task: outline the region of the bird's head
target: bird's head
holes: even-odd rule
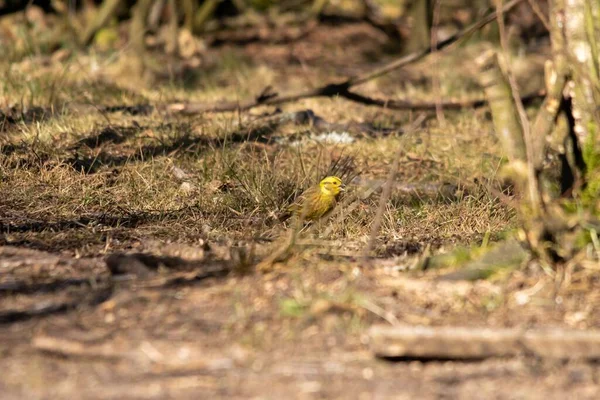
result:
[[[344,191],[345,189],[341,179],[335,176],[329,176],[320,181],[320,188],[321,192],[327,195],[331,195],[335,196],[339,195],[339,193]]]

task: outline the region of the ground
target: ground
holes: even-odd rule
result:
[[[431,112],[421,124],[419,113],[366,106],[337,98],[307,99],[281,106],[284,114],[309,109],[330,124],[348,125],[348,132],[327,136],[315,125],[280,123],[273,106],[247,112],[179,114],[170,105],[190,101],[208,104],[245,100],[261,93],[269,85],[283,94],[364,72],[396,56],[381,32],[361,22],[323,24],[284,42],[258,40],[236,45],[213,42],[213,46],[198,46],[195,70],[169,76],[141,76],[131,72],[129,52],[59,51],[49,55],[39,52],[0,62],[5,77],[0,86],[2,108],[0,223],[2,227],[0,269],[0,389],[5,399],[36,398],[178,398],[474,398],[522,399],[597,398],[600,370],[595,363],[538,359],[531,357],[462,362],[450,360],[387,360],[375,358],[369,348],[369,327],[380,324],[593,328],[599,326],[597,262],[559,274],[533,263],[479,282],[439,279],[458,267],[426,268],[428,256],[464,249],[485,248],[514,234],[519,220],[497,176],[503,157],[486,108],[446,111],[443,119]],[[475,41],[468,46],[456,47],[360,87],[361,94],[433,102],[438,98],[468,100],[482,97],[467,62],[489,44]],[[281,246],[288,225],[276,218],[302,189],[315,183],[338,157],[350,157],[354,167],[342,211],[307,230],[288,258],[258,272],[254,266]],[[397,157],[399,169],[370,260],[363,258],[381,193],[364,194],[376,182],[384,182]],[[525,92],[535,90],[535,76],[548,52],[543,45],[515,62],[529,65],[522,80]]]

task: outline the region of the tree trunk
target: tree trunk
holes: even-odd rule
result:
[[[411,23],[411,30],[409,40],[405,51],[408,53],[416,52],[429,47],[431,43],[430,35],[433,15],[433,0],[414,0],[409,11]]]
[[[525,184],[533,179],[541,200],[539,206],[521,201],[520,208],[524,235],[533,253],[548,264],[569,262],[577,254],[585,251],[587,245],[600,229],[600,136],[598,131],[600,124],[600,70],[599,66],[600,22],[600,2],[583,0],[550,0],[550,23],[553,59],[546,62],[546,97],[532,125],[530,148],[526,148],[518,114],[511,98],[511,89],[498,66],[496,58],[488,55],[480,58],[479,62],[481,70],[479,79],[490,104],[495,128],[506,153],[516,189],[520,191],[525,190]],[[530,166],[515,174],[515,166],[523,161],[528,162]],[[532,168],[535,172],[533,176],[522,173]]]

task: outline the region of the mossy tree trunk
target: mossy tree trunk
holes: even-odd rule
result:
[[[584,0],[550,0],[551,37],[553,56],[546,64],[546,97],[531,126],[529,138],[525,136],[508,79],[500,68],[497,57],[485,56],[480,59],[480,82],[490,103],[495,128],[499,135],[509,162],[506,168],[518,191],[522,192],[533,187],[538,191],[538,201],[522,202],[523,233],[533,252],[548,263],[567,263],[578,253],[585,250],[586,244],[598,237],[595,233],[600,227],[600,138],[598,134],[600,123],[600,70],[599,66],[600,24],[600,2]]]

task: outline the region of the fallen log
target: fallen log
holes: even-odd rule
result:
[[[567,360],[572,359],[589,360],[600,360],[600,330],[578,330],[562,328],[533,328],[529,329],[509,328],[490,328],[445,326],[441,327],[415,326],[373,326],[369,333],[371,351],[378,357],[389,359],[453,360],[478,360],[493,357],[536,356],[534,357]]]

